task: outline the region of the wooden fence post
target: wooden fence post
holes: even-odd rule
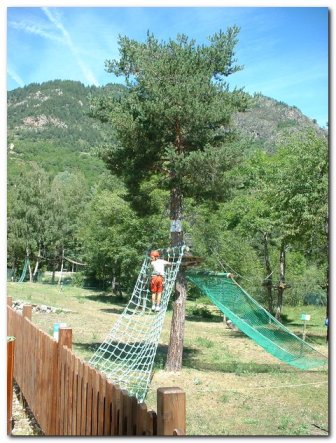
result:
[[[11,296],[7,296],[7,306],[13,307],[12,306],[12,297]]]
[[[186,404],[185,393],[179,388],[167,387],[157,389],[157,435],[172,436],[176,430],[179,435],[185,435],[186,431]]]
[[[67,348],[72,349],[72,328],[65,327],[61,327],[59,330],[59,347],[61,348],[64,346],[69,347]]]
[[[22,316],[28,318],[31,322],[32,318],[32,305],[24,305],[23,307]]]
[[[12,430],[12,413],[13,391],[13,377],[14,361],[14,357],[15,337],[8,337],[7,340],[7,435],[10,435]]]

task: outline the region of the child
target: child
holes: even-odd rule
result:
[[[152,251],[150,254],[151,260],[151,264],[153,268],[152,274],[150,282],[150,288],[152,295],[152,311],[160,312],[160,308],[161,296],[163,291],[165,270],[164,269],[165,265],[171,265],[171,263],[167,261],[160,258],[160,253],[157,251]]]

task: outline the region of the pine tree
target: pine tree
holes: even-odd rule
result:
[[[154,174],[160,174],[159,186],[170,191],[170,219],[181,226],[184,191],[191,178],[184,172],[192,170],[188,167],[190,159],[196,154],[211,149],[219,149],[229,136],[230,118],[233,112],[246,106],[247,102],[246,95],[240,90],[229,91],[229,86],[226,80],[228,76],[242,69],[234,58],[234,50],[237,40],[239,29],[235,26],[210,36],[207,45],[199,45],[185,35],[178,35],[176,41],[160,42],[148,32],[146,42],[138,42],[127,37],[119,37],[120,59],[105,62],[108,72],[125,77],[127,92],[118,98],[105,96],[93,101],[92,112],[94,116],[111,123],[116,132],[117,143],[104,147],[103,157],[111,172],[124,178],[134,203],[140,202],[137,208],[140,212],[146,211],[145,199],[141,199],[141,184]],[[180,370],[182,362],[186,291],[186,283],[183,273],[179,274],[177,284],[178,295],[174,303],[171,336],[166,367],[169,370]],[[178,229],[171,233],[171,244],[175,246],[183,243],[183,229]]]

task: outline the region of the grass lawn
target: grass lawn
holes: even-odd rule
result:
[[[302,371],[282,363],[267,353],[242,333],[233,331],[225,325],[219,312],[214,308],[209,307],[210,315],[206,320],[194,314],[199,312],[199,301],[187,300],[183,368],[180,372],[164,372],[172,311],[168,310],[166,316],[154,365],[154,374],[148,395],[145,401],[150,408],[156,410],[156,391],[157,387],[176,386],[186,391],[187,407],[187,434],[197,436],[225,435],[230,436],[290,436],[327,435],[328,425],[328,370]],[[64,322],[73,329],[73,351],[83,359],[88,360],[96,347],[105,337],[127,304],[128,298],[121,301],[111,294],[67,286],[62,291],[56,286],[33,283],[8,283],[8,295],[31,304],[44,304],[59,308],[57,313],[33,313],[33,322],[51,335],[54,322]],[[302,336],[303,322],[299,319],[302,313],[311,314],[311,319],[307,324],[307,342],[326,356],[329,349],[325,339],[326,331],[324,325],[325,308],[310,306],[301,308],[284,307],[284,324],[297,335]]]

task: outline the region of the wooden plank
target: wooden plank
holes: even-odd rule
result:
[[[127,427],[127,435],[131,435],[132,436],[137,435],[137,430],[136,432],[137,424],[137,410],[138,404],[137,400],[135,396],[131,396],[129,400],[129,406],[128,404],[129,414],[129,419]]]
[[[157,416],[155,412],[156,411],[149,411],[147,412],[146,423],[146,435],[157,435]]]
[[[20,327],[21,317],[22,316],[15,312],[12,312],[13,318],[13,334],[16,338],[16,342],[14,358],[15,362],[14,371],[14,377],[20,387],[22,386],[22,356],[22,330]]]
[[[82,360],[78,360],[78,364],[77,383],[77,397],[76,418],[76,430],[75,435],[79,436],[82,435],[81,432],[81,427],[82,405],[82,398],[83,390],[82,386],[83,382],[83,376],[84,364]]]
[[[113,385],[112,406],[112,435],[117,436],[115,435],[119,435],[119,426],[120,416],[121,396],[121,390],[119,386],[117,385]]]
[[[28,390],[25,396],[31,408],[35,413],[34,415],[39,424],[41,417],[41,411],[40,407],[41,397],[41,386],[42,364],[41,352],[42,344],[42,336],[36,328],[30,328],[30,325],[28,319],[25,319],[26,329],[32,330],[32,341],[31,345],[35,352],[36,369],[35,388],[35,392],[30,388],[28,397]],[[31,365],[31,356],[27,354],[26,361],[29,364],[25,364],[27,369],[29,372]],[[26,378],[27,381],[32,378],[28,372]],[[26,389],[29,387],[27,385]]]
[[[44,426],[43,431],[45,435],[49,435],[50,418],[51,396],[50,398],[52,380],[51,379],[51,363],[49,351],[49,342],[50,338],[48,334],[41,331],[42,335],[42,345],[41,364],[42,374],[41,397],[41,414],[44,418]]]
[[[86,418],[86,426],[85,435],[92,435],[92,403],[93,389],[92,385],[93,379],[92,381],[93,374],[93,370],[90,366],[88,369],[88,374],[87,395],[87,400],[86,405],[87,403]]]
[[[105,391],[105,399],[104,420],[104,435],[112,435],[112,403],[113,387],[112,383],[107,380],[106,382]]]
[[[119,425],[119,435],[123,435],[121,436],[127,435],[127,420],[128,422],[127,409],[128,400],[129,396],[128,391],[127,391],[123,389],[121,391],[120,400],[120,404]]]
[[[28,400],[30,408],[34,411],[36,420],[39,412],[35,410],[35,403],[34,399],[38,394],[38,375],[37,370],[39,363],[37,353],[37,348],[38,344],[37,337],[38,333],[36,328],[34,328],[27,318],[22,317],[22,335],[21,346],[23,347],[22,352],[23,361],[22,364],[23,371],[22,372],[23,383],[20,387],[24,395]],[[31,379],[31,383],[27,382]]]
[[[136,429],[136,435],[141,436],[146,435],[147,421],[147,405],[144,403],[140,403],[137,407]]]
[[[74,362],[75,358],[74,353],[73,355],[69,348],[68,351],[68,358],[67,360],[69,365],[68,388],[68,392],[67,413],[67,435],[72,435],[72,423],[73,415],[72,417],[73,403],[73,395],[74,373]]]
[[[62,433],[59,435],[63,436],[67,435],[67,415],[68,393],[69,373],[68,368],[69,370],[68,363],[68,351],[67,347],[64,346],[62,349],[63,355],[63,365],[64,365],[63,369],[64,373],[63,375],[64,379],[63,390],[62,416]]]
[[[65,388],[66,382],[66,347],[61,346],[59,349],[59,353],[60,375],[60,397],[58,410],[59,416],[59,427],[57,435],[64,435],[64,429],[65,425],[64,421],[65,413],[65,394],[66,386]]]
[[[98,431],[98,404],[99,394],[98,396],[99,390],[99,373],[94,369],[93,368],[92,389],[92,434],[90,435],[97,435]]]
[[[26,357],[26,351],[31,345],[30,341],[30,337],[26,335],[27,345],[27,347],[25,347],[23,342],[24,338],[24,333],[26,332],[24,329],[24,323],[25,323],[24,319],[21,315],[18,320],[18,324],[20,340],[19,342],[20,344],[20,370],[18,376],[18,382],[22,393],[22,390],[25,391],[25,375],[26,367],[24,364],[24,360]],[[35,359],[33,359],[33,362],[35,362]]]
[[[126,435],[132,435],[133,431],[133,412],[132,408],[133,404],[133,397],[130,396],[130,395],[127,395],[126,399],[125,397],[125,411],[127,420],[126,425]]]
[[[98,404],[98,428],[97,435],[101,436],[104,435],[104,427],[105,413],[106,391],[106,385],[107,381],[105,376],[103,374],[99,374],[99,388],[98,395],[99,393]]]
[[[59,358],[59,354],[58,343],[51,339],[51,359],[52,363],[51,388],[51,406],[50,429],[50,433],[49,435],[53,436],[58,435],[59,423],[59,413],[58,413],[60,393],[60,375]]]
[[[87,364],[83,364],[83,370],[82,391],[82,404],[81,411],[82,409],[81,420],[80,431],[80,435],[86,435],[86,426],[87,406],[87,400],[88,380],[88,372],[89,368]]]
[[[38,390],[38,397],[36,406],[36,410],[38,410],[38,422],[40,426],[43,433],[47,433],[47,408],[49,407],[48,403],[47,392],[47,387],[48,379],[47,381],[46,360],[46,348],[45,344],[46,334],[41,331],[38,331],[39,343],[40,343],[39,350],[39,356],[38,354],[40,372],[38,382],[39,389]]]
[[[44,332],[44,340],[45,354],[44,367],[43,367],[45,375],[46,382],[45,391],[46,399],[45,418],[46,422],[45,423],[45,432],[44,430],[45,435],[50,435],[51,411],[51,388],[52,384],[51,373],[51,359],[49,342],[50,338],[48,334]]]
[[[78,391],[78,368],[79,362],[77,357],[73,354],[73,383],[72,390],[73,394],[72,397],[72,407],[70,411],[71,415],[72,413],[71,434],[72,436],[76,436],[77,428],[77,417],[78,397],[77,399]]]

